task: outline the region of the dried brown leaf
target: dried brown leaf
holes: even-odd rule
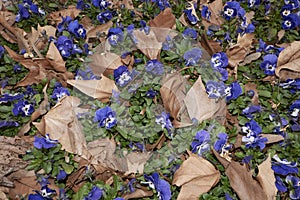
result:
[[[275,71],[276,76],[278,76],[281,80],[292,79],[300,78],[300,41],[293,41],[290,46],[284,49],[279,55],[276,68]]]
[[[51,42],[47,53],[46,57],[51,65],[55,71],[60,72],[66,72],[65,63],[65,62],[62,57],[60,53],[54,43],[55,42]]]
[[[221,47],[219,42],[211,40],[208,40],[207,36],[206,34],[202,34],[201,38],[202,38],[200,42],[202,47],[207,51],[210,56],[211,56],[215,53],[220,52],[222,51],[222,47]]]
[[[153,27],[162,28],[167,28],[171,29],[175,24],[176,20],[175,16],[172,14],[172,10],[169,8],[167,8],[163,11],[153,19],[149,21],[149,26]]]
[[[33,125],[43,134],[49,133],[51,139],[58,140],[61,145],[63,150],[64,149],[68,152],[80,155],[84,158],[88,158],[89,156],[86,145],[85,138],[82,132],[82,128],[80,123],[77,118],[76,114],[74,110],[80,103],[80,101],[78,98],[70,96],[66,96],[59,102],[42,118],[41,122],[33,122]]]
[[[69,80],[66,82],[79,90],[85,94],[93,98],[98,99],[104,102],[107,102],[111,96],[112,94],[112,90],[117,91],[118,91],[118,89],[114,81],[104,76],[101,76],[103,77],[99,80]]]
[[[100,37],[100,38],[98,37],[104,33],[107,34],[109,29],[112,27],[113,23],[114,22],[110,21],[104,24],[95,26],[91,24],[92,25],[85,25],[85,27],[90,27],[87,30],[87,32],[86,37],[87,37],[86,41],[89,43],[93,41],[93,39],[99,38],[100,42],[104,42],[106,38],[104,37]]]
[[[52,25],[56,25],[62,21],[62,17],[70,16],[70,17],[74,19],[78,16],[81,11],[82,10],[76,9],[76,6],[70,6],[66,9],[61,10],[54,12],[53,12],[47,16],[47,18],[48,20],[53,22]]]
[[[283,38],[285,34],[285,30],[281,29],[283,30],[278,31],[277,36],[277,41],[279,41]]]
[[[7,29],[7,26],[12,26],[15,22],[16,15],[15,17],[14,13],[7,11],[1,11],[0,14],[0,33],[4,39],[11,43],[16,43],[17,41],[17,39],[13,32],[10,32],[14,29]]]
[[[220,178],[220,172],[208,161],[203,158],[198,156],[194,154],[190,154],[189,158],[183,162],[179,169],[175,172],[172,184],[178,186],[182,186],[182,187],[177,199],[181,200],[190,199],[188,200],[198,199],[200,195],[209,191],[213,186],[217,184]]]
[[[152,28],[149,33],[148,36],[144,31],[140,30],[134,30],[133,33],[137,40],[137,48],[142,51],[142,53],[150,59],[158,59],[162,47],[162,43],[158,41],[156,34],[153,29],[155,29],[156,28]],[[160,30],[156,29],[156,33],[157,32]]]
[[[246,56],[243,62],[240,63],[240,65],[246,65],[251,63],[251,62],[256,60],[260,58],[261,56],[261,52],[255,52],[253,53],[252,53]]]
[[[151,156],[151,153],[149,152],[132,152],[127,155],[126,154],[127,168],[128,168],[126,172],[125,171],[125,175],[127,174],[136,173],[143,174],[144,168],[145,165],[148,160]]]
[[[223,9],[223,5],[222,0],[216,0],[211,3],[209,3],[206,5],[209,9],[211,12],[210,22],[204,19],[205,20],[202,20],[203,25],[204,25],[206,30],[208,30],[208,27],[212,25],[215,25],[220,26],[224,23],[224,19],[221,14],[221,12]]]
[[[145,188],[143,189],[137,189],[132,193],[126,194],[122,197],[126,200],[129,199],[135,199],[140,198],[153,196],[153,192],[148,190]]]
[[[276,143],[281,141],[284,140],[283,136],[275,134],[261,134],[261,136],[266,138],[269,140],[265,143],[267,144]]]
[[[214,154],[222,165],[225,167],[225,173],[229,179],[231,186],[238,195],[240,199],[254,200],[261,199],[274,199],[273,192],[274,194],[274,190],[275,180],[272,184],[272,178],[265,176],[261,174],[259,179],[253,179],[253,173],[247,169],[246,165],[241,165],[240,163],[233,161],[230,162],[220,156],[219,153],[213,150]],[[265,166],[269,164],[263,164],[261,168],[262,172],[260,173],[267,172],[269,175],[270,171]],[[271,191],[266,191],[267,189],[271,189]],[[268,160],[264,162],[269,162]]]
[[[194,118],[201,122],[204,120],[213,118],[214,119],[218,119],[222,121],[222,124],[226,118],[226,105],[225,101],[221,100],[217,102],[216,101],[215,99],[209,99],[204,86],[202,82],[201,76],[199,76],[198,80],[197,80],[187,93],[185,99],[184,97],[184,102],[187,108],[187,109],[190,119]]]
[[[186,81],[179,73],[175,73],[167,75],[163,81],[163,83],[160,89],[160,93],[163,101],[164,107],[170,114],[174,119],[173,124],[175,127],[179,127],[191,125],[191,121],[187,119],[184,115],[182,116],[183,112],[182,112],[185,106],[184,101],[184,99],[186,95],[186,87],[188,83]]]

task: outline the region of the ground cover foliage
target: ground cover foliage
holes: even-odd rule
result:
[[[121,0],[62,0],[58,1],[2,0],[0,4],[0,78],[1,85],[0,114],[0,199],[92,199],[184,199],[300,199],[300,174],[299,170],[300,154],[299,120],[300,60],[300,2],[296,0],[273,1],[269,0],[227,1],[217,0],[213,1]]]

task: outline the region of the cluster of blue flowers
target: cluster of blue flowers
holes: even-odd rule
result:
[[[31,0],[23,0],[23,2],[22,4],[18,4],[18,12],[16,16],[16,22],[20,22],[21,20],[25,19],[25,20],[30,18],[32,13],[36,15],[45,15],[45,11],[38,7],[38,5],[33,3]]]
[[[61,83],[57,82],[56,81],[54,88],[54,90],[53,90],[51,98],[57,101],[57,102],[61,100],[62,97],[66,96],[70,96],[70,94],[69,90],[61,85]]]
[[[229,102],[230,100],[237,99],[242,93],[242,89],[239,83],[238,82],[234,82],[229,85],[225,85],[224,82],[220,81],[207,81],[206,86],[206,92],[208,93],[208,97],[214,99],[219,99],[225,97],[226,97],[226,101]]]
[[[160,179],[159,174],[156,172],[153,173],[153,174],[149,176],[145,174],[144,177],[146,181],[141,183],[148,184],[151,189],[156,190],[158,198],[162,200],[170,200],[171,198],[171,193],[170,184],[166,181],[162,179]]]
[[[282,160],[276,155],[273,157],[274,161],[272,161],[272,168],[274,172],[276,175],[276,180],[275,184],[279,192],[285,192],[290,191],[289,195],[291,199],[299,199],[300,197],[300,179],[295,175],[298,174],[298,170],[297,163],[288,161],[285,159]],[[281,177],[285,177],[285,181],[287,185],[283,182]]]
[[[265,148],[265,144],[268,140],[268,139],[261,136],[262,130],[261,128],[255,120],[252,120],[248,122],[242,127],[241,128],[242,132],[247,135],[242,137],[242,142],[247,143],[245,144],[246,148],[254,148],[259,147],[261,151],[262,150]]]
[[[300,26],[300,9],[299,11],[300,4],[299,0],[284,0],[284,4],[285,4],[281,9],[280,13],[283,21],[282,22],[282,28],[285,30],[290,30]]]

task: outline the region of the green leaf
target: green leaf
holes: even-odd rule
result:
[[[64,170],[67,174],[71,174],[73,172],[74,168],[74,166],[69,164],[63,163],[61,164]]]
[[[272,93],[270,91],[264,90],[259,90],[258,94],[259,92],[259,96],[263,97],[270,98],[272,97]]]

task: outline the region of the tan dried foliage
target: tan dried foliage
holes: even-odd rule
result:
[[[220,156],[219,153],[213,150],[214,154],[222,165],[225,167],[225,173],[229,179],[231,186],[238,195],[240,199],[245,200],[269,199],[276,199],[276,196],[277,190],[275,186],[275,182],[274,173],[271,167],[270,159],[265,160],[259,167],[259,172],[256,178],[253,178],[253,172],[248,170],[246,166],[234,161],[230,162]]]
[[[215,25],[220,26],[224,23],[224,19],[221,14],[221,12],[223,9],[223,5],[222,0],[216,0],[212,2],[207,4],[206,6],[208,7],[211,12],[211,16],[210,21],[208,21],[205,19],[202,20],[203,25],[204,25],[206,30],[208,30],[208,27],[212,25]]]
[[[60,55],[59,55],[54,51],[58,51],[55,46],[54,46],[48,50],[47,57],[49,58],[24,58],[24,56],[16,54],[13,50],[6,46],[4,46],[6,50],[10,56],[14,61],[18,62],[22,65],[29,70],[29,72],[21,81],[16,84],[16,87],[18,87],[30,85],[37,83],[39,83],[43,80],[47,78],[48,80],[55,79],[59,81],[64,85],[62,86],[66,86],[66,80],[71,79],[74,77],[72,73],[67,71],[65,67],[62,66],[64,61],[63,60]],[[51,57],[54,56],[56,57]]]
[[[13,29],[8,27],[12,27],[15,22],[16,15],[15,17],[14,13],[7,11],[0,11],[0,33],[2,37],[6,40],[11,43],[17,43],[17,39],[15,35],[15,32],[12,32]]]
[[[98,37],[101,35],[107,34],[109,29],[113,26],[113,22],[111,21],[108,22],[104,24],[93,26],[91,23],[93,22],[87,23],[83,23],[84,28],[85,27],[87,27],[86,40],[89,43],[93,43],[95,39],[100,40],[100,42],[104,42],[106,39],[106,37]]]
[[[243,62],[240,63],[240,65],[245,65],[249,64],[254,61],[260,58],[261,56],[261,52],[256,52],[252,53],[246,56]]]
[[[28,39],[28,43],[31,45],[29,46],[33,46],[39,50],[43,50],[48,44],[48,37],[55,37],[56,28],[52,26],[43,26],[43,27],[38,24],[37,30],[33,27],[31,27],[31,31],[28,35],[27,37]],[[44,36],[45,35],[47,36]]]
[[[77,9],[76,10],[76,6],[70,6],[66,9],[61,10],[54,12],[53,12],[47,16],[47,19],[52,22],[52,25],[56,25],[62,21],[62,17],[70,16],[70,17],[74,19],[80,14],[81,10]]]
[[[292,79],[300,78],[300,41],[295,41],[291,43],[291,45],[284,49],[279,55],[276,68],[275,71],[276,76],[278,76],[281,80]]]
[[[148,188],[143,188],[142,186],[142,189],[137,189],[132,193],[128,193],[123,196],[123,197],[125,200],[130,199],[139,199],[145,197],[149,197],[153,196],[153,192],[148,190],[146,189]]]
[[[82,128],[80,123],[77,118],[76,114],[74,110],[80,104],[80,100],[78,98],[70,96],[66,96],[59,102],[45,115],[43,117],[40,122],[33,122],[33,125],[43,134],[49,133],[51,139],[58,140],[61,145],[63,150],[64,149],[68,152],[80,155],[84,158],[89,158],[89,153],[87,150],[85,138],[82,132]]]
[[[178,186],[182,186],[179,194],[177,198],[179,200],[187,200],[185,199],[194,200],[199,199],[199,196],[204,193],[208,192],[211,188],[217,184],[220,178],[220,172],[208,161],[203,158],[189,152],[190,156],[188,159],[183,162],[179,169],[175,172],[172,184]]]
[[[103,77],[99,80],[68,80],[67,83],[71,85],[85,94],[91,97],[102,101],[103,102],[107,102],[111,96],[112,94],[112,90],[117,91],[118,91],[118,89],[114,81],[104,76],[101,76]]]

